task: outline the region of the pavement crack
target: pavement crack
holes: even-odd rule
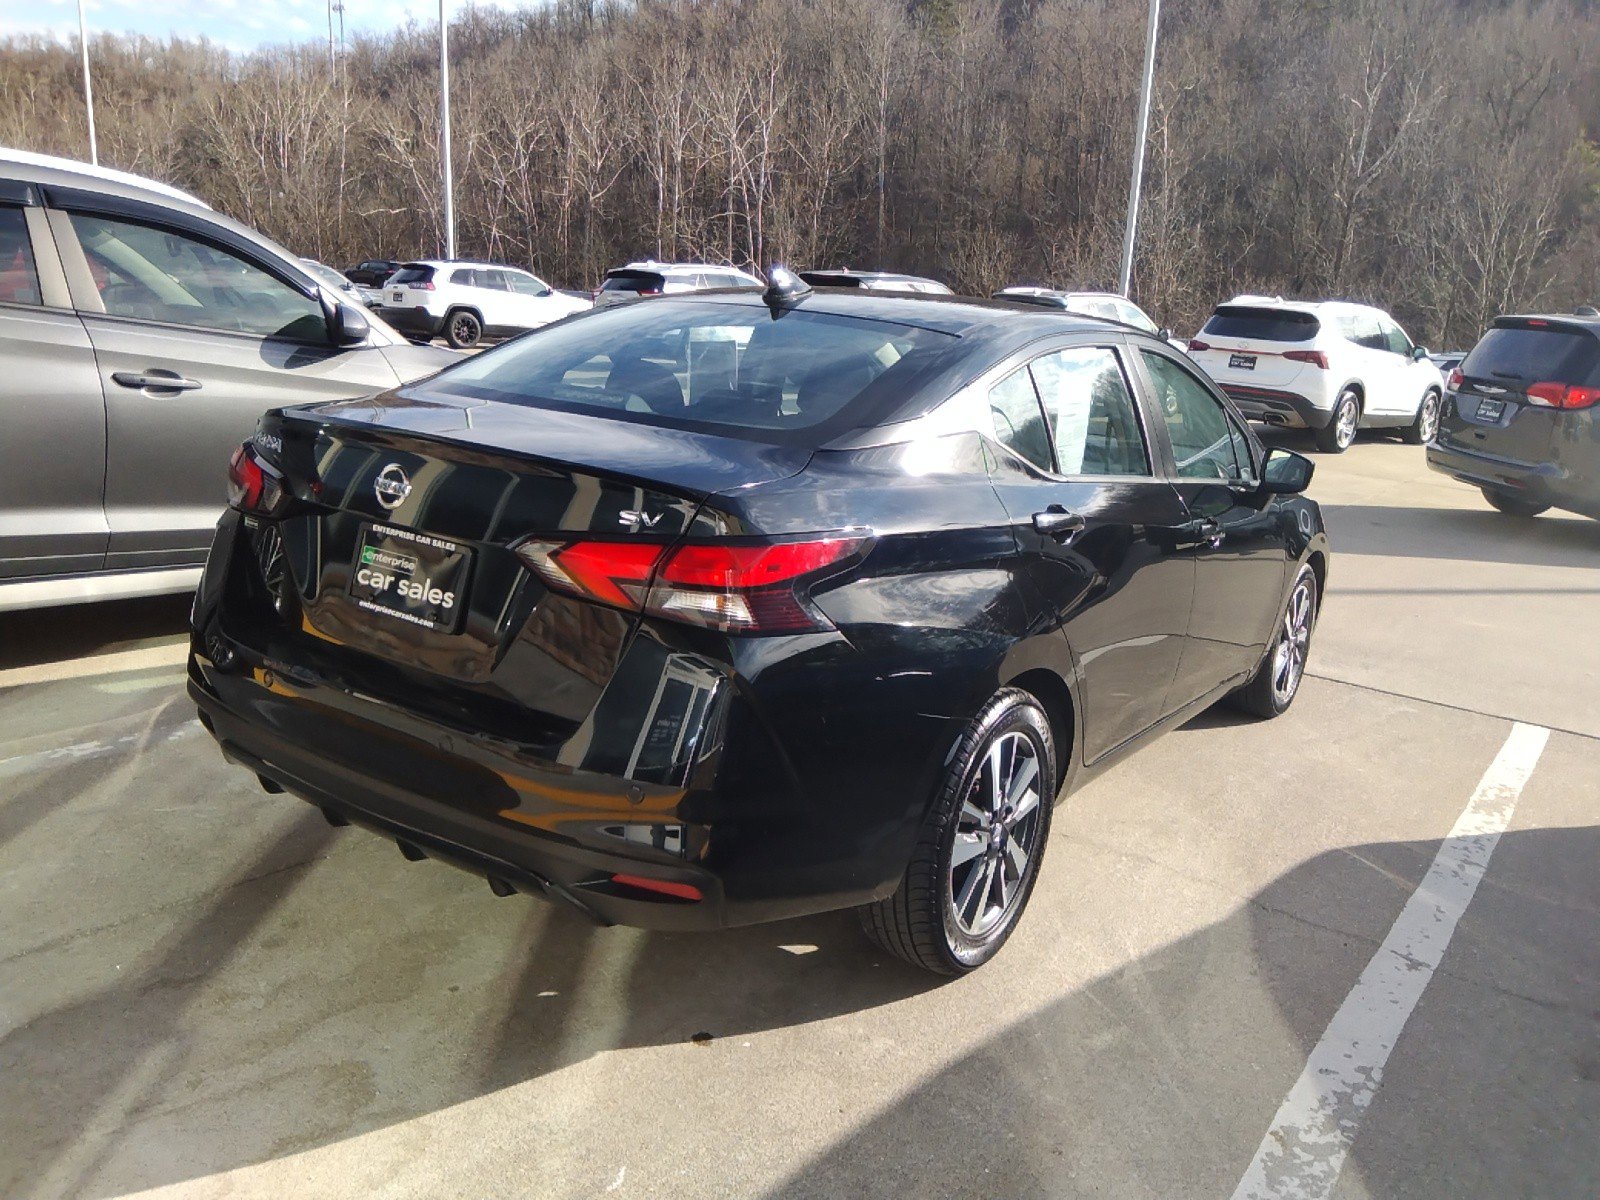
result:
[[[1600,741],[1600,735],[1550,723],[1535,718],[1521,717],[1379,687],[1343,678],[1310,671],[1306,671],[1304,676],[1374,694],[1496,720],[1536,725],[1554,732],[1593,741]]]

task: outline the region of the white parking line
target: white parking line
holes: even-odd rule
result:
[[[101,757],[144,744],[156,744],[175,741],[191,735],[200,729],[198,721],[190,721],[154,738],[148,729],[110,739],[74,743],[48,750],[14,756],[0,759],[0,778],[24,773],[36,767]]]
[[[187,660],[188,642],[186,638],[176,642],[66,660],[0,670],[0,688],[32,684],[53,682],[162,667],[180,666]]]
[[[1309,1200],[1330,1195],[1365,1112],[1380,1085],[1387,1058],[1443,956],[1458,921],[1469,904],[1550,734],[1546,728],[1517,723],[1384,941],[1333,1018],[1276,1115],[1233,1195],[1234,1200]]]

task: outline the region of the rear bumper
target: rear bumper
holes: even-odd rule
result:
[[[435,316],[423,308],[386,305],[380,303],[373,306],[374,311],[387,323],[404,334],[431,339],[440,335],[443,328],[443,319]]]
[[[1282,427],[1324,429],[1332,418],[1331,410],[1320,408],[1313,399],[1296,392],[1225,382],[1219,385],[1245,417],[1251,420]]]
[[[1600,519],[1600,488],[1587,486],[1558,463],[1532,463],[1434,442],[1426,447],[1426,461],[1430,468],[1473,486],[1492,489],[1540,503]]]

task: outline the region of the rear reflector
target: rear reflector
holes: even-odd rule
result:
[[[1567,410],[1588,409],[1600,401],[1600,388],[1566,384],[1560,382],[1549,381],[1530,384],[1525,391],[1531,405]]]
[[[1325,352],[1318,350],[1302,351],[1286,351],[1283,356],[1286,360],[1308,364],[1324,370],[1329,369],[1329,362]]]
[[[831,623],[809,603],[808,587],[818,576],[856,556],[868,542],[862,535],[822,535],[778,542],[708,542],[683,544],[675,548],[640,542],[583,541],[568,543],[534,540],[515,547],[516,554],[551,587],[615,607],[652,614],[726,632],[773,633],[832,629]]]
[[[1188,343],[1188,350],[1192,352],[1199,351],[1208,351],[1212,347],[1207,343],[1197,338],[1191,339]]]
[[[703,894],[699,888],[691,884],[656,879],[628,874],[613,874],[612,883],[691,901],[699,901],[703,899]]]

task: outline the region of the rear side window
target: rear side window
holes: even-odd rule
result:
[[[1136,476],[1149,474],[1149,464],[1132,397],[1114,350],[1103,347],[1079,347],[1046,355],[1034,361],[1030,369],[1050,422],[1058,472],[1064,475],[1101,475]]]
[[[463,268],[454,270],[450,277],[450,284],[457,286],[466,286],[470,287],[487,286],[480,277],[482,273],[474,269]],[[400,280],[396,277],[395,282],[410,282],[406,280]]]
[[[990,389],[989,398],[992,424],[998,441],[1043,470],[1053,470],[1053,459],[1048,428],[1028,369],[1023,366]]]
[[[0,302],[37,305],[43,303],[37,273],[23,209],[0,206]]]
[[[1300,342],[1312,340],[1321,328],[1318,319],[1313,313],[1288,310],[1225,304],[1217,308],[1201,332],[1212,336],[1272,342]]]
[[[1595,338],[1585,333],[1554,328],[1497,327],[1489,329],[1461,364],[1462,374],[1475,379],[1500,379],[1525,383],[1546,381],[1585,385],[1595,384],[1600,373],[1600,359]]]
[[[171,230],[84,213],[71,213],[70,218],[107,314],[202,328],[285,338],[306,342],[326,342],[326,326],[319,301],[296,290],[258,266],[212,244]]]
[[[770,441],[805,441],[817,427],[845,428],[862,419],[854,404],[870,389],[892,403],[915,391],[923,369],[958,340],[950,335],[895,323],[795,310],[774,314],[765,307],[665,300],[600,309],[580,322],[550,326],[444,371],[424,391],[504,401],[530,407],[601,413],[623,420],[677,426]]]
[[[658,273],[637,271],[616,271],[608,274],[601,286],[601,291],[613,293],[660,293],[665,283],[664,276]]]
[[[434,276],[434,268],[420,264],[407,264],[394,272],[387,281],[390,284],[403,284],[431,282]]]

